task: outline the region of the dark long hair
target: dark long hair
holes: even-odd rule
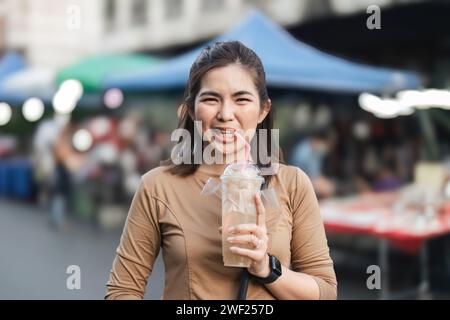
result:
[[[261,61],[255,52],[238,41],[227,41],[223,42],[216,42],[204,48],[193,64],[190,69],[187,85],[185,89],[183,101],[180,107],[179,114],[180,119],[177,127],[188,131],[192,138],[195,134],[194,114],[195,106],[195,99],[200,89],[202,79],[205,74],[212,69],[226,66],[232,64],[238,64],[247,69],[251,74],[259,95],[261,108],[269,99],[266,84],[265,72]],[[174,164],[170,158],[162,163],[169,166],[168,171],[175,175],[186,176],[193,174],[198,168],[200,164],[194,164],[194,144],[191,144],[191,164]],[[265,147],[269,155],[273,154],[271,148],[272,144],[270,130],[273,129],[274,115],[273,105],[265,118],[256,128],[256,132],[260,129],[267,129],[268,135],[267,143]],[[281,147],[277,146],[278,150],[273,150],[278,156],[278,162],[284,163]],[[259,156],[257,158],[257,164],[260,168],[272,166],[270,162],[265,164],[261,163]],[[271,176],[266,176],[266,184]]]

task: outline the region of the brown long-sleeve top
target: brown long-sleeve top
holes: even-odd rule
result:
[[[133,199],[107,285],[106,299],[138,299],[143,298],[148,278],[151,273],[156,258],[161,247],[165,266],[165,286],[163,299],[236,299],[242,268],[224,267],[222,258],[221,237],[218,229],[221,224],[221,200],[217,195],[205,196],[200,194],[205,182],[211,176],[199,168],[193,175],[186,177],[175,176],[167,172],[165,167],[158,167],[148,172],[142,177],[140,186]],[[271,180],[268,187],[274,187],[281,209],[266,210],[266,223],[269,237],[268,252],[278,258],[283,265],[295,271],[311,275],[319,285],[321,299],[336,299],[337,289],[336,278],[328,247],[317,199],[309,179],[300,169],[292,166],[280,165],[279,171]],[[247,299],[276,299],[264,285],[251,281],[247,293]]]

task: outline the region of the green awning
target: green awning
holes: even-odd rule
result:
[[[102,81],[106,76],[126,74],[129,72],[137,71],[140,69],[148,69],[149,66],[157,65],[161,60],[157,58],[146,55],[136,54],[109,54],[89,57],[84,59],[61,70],[57,74],[56,78],[57,86],[67,79],[77,79],[82,83],[84,92],[97,92],[102,90]]]

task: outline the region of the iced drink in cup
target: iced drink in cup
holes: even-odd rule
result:
[[[258,167],[254,165],[243,163],[244,164],[237,163],[228,165],[221,176],[222,196],[222,249],[224,265],[235,267],[250,267],[250,259],[231,252],[230,249],[231,246],[236,246],[253,249],[250,245],[232,244],[225,240],[232,235],[228,232],[228,228],[240,224],[256,223],[256,219],[257,213],[254,199],[254,195],[260,192],[261,186],[264,180],[261,176]]]

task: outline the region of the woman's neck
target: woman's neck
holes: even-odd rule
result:
[[[240,155],[242,156],[232,157],[229,159],[225,159],[224,163],[218,164],[210,164],[202,163],[200,167],[202,171],[208,174],[213,175],[221,175],[225,169],[228,164],[233,163],[238,163],[245,162],[244,155]],[[252,162],[252,158],[250,155],[250,162]]]
[[[201,165],[199,169],[203,172],[209,175],[214,176],[220,176],[223,172],[227,164],[201,164]]]

